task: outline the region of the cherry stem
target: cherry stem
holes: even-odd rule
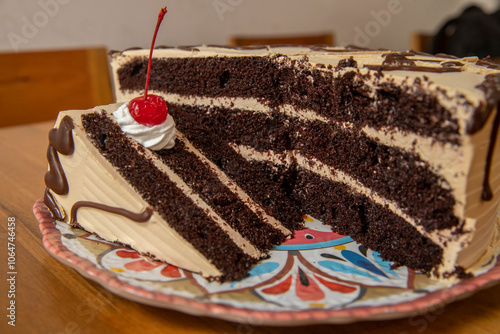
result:
[[[149,86],[150,76],[152,61],[152,56],[156,38],[157,36],[158,30],[163,19],[167,11],[166,6],[159,11],[158,18],[151,45],[150,49],[147,74],[145,89],[144,95],[144,99],[147,100],[147,95]]]

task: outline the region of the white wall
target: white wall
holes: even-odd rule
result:
[[[40,49],[52,49],[102,45],[112,49],[122,49],[133,46],[149,47],[158,11],[162,6],[167,5],[169,10],[159,34],[157,45],[226,44],[230,35],[297,34],[304,34],[316,32],[335,32],[337,44],[364,44],[368,47],[400,50],[409,49],[409,37],[412,31],[433,32],[451,16],[457,15],[471,0],[308,0],[114,0],[0,0],[0,51],[7,52]],[[487,11],[494,11],[500,4],[500,0],[474,0]]]

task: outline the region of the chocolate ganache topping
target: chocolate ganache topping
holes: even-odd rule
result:
[[[414,61],[407,58],[404,54],[398,53],[391,53],[382,55],[385,59],[382,63],[383,67],[384,65],[391,66],[416,66],[415,62]]]
[[[436,61],[430,60],[418,59],[413,60],[406,57],[408,56],[415,55],[412,53],[394,53],[394,52],[381,55],[385,58],[381,65],[365,65],[365,67],[372,70],[385,71],[395,71],[400,70],[405,71],[432,72],[436,73],[453,72],[460,72],[461,68],[457,67],[447,66],[436,67],[430,66],[420,66],[415,63],[415,60],[432,63]]]
[[[496,69],[500,69],[500,65],[495,63],[492,61],[488,59],[484,59],[482,60],[478,60],[476,63],[476,65],[481,66],[488,68]]]
[[[47,157],[49,168],[45,175],[45,181],[47,188],[44,197],[44,202],[51,212],[53,217],[59,220],[64,218],[63,214],[57,205],[54,198],[49,189],[53,191],[57,194],[64,195],[69,192],[69,188],[68,183],[58,156],[58,152],[65,155],[71,155],[74,151],[74,143],[72,133],[74,126],[71,118],[67,116],[62,119],[58,128],[51,129],[49,133],[49,143],[47,153]]]
[[[441,62],[441,66],[448,68],[449,67],[461,67],[465,65],[461,62],[457,61],[447,61],[442,63]]]

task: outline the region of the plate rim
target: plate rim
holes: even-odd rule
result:
[[[321,324],[346,324],[360,321],[383,320],[396,319],[423,314],[437,308],[468,297],[477,291],[488,288],[499,283],[500,277],[500,260],[488,271],[476,277],[460,281],[452,286],[436,290],[416,299],[388,305],[366,306],[361,306],[344,309],[319,309],[275,311],[264,311],[213,302],[201,302],[188,297],[149,291],[143,288],[131,285],[120,279],[117,274],[100,267],[90,261],[81,257],[64,246],[61,239],[61,233],[56,227],[56,222],[43,202],[43,198],[39,198],[33,205],[33,212],[39,223],[39,228],[42,234],[42,241],[44,249],[53,257],[60,262],[76,270],[80,275],[97,283],[109,291],[123,298],[143,304],[177,311],[196,316],[205,316],[243,324],[262,326],[289,326]]]

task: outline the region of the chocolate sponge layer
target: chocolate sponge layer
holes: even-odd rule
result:
[[[244,253],[214,221],[176,186],[167,176],[155,167],[153,163],[138,152],[131,141],[111,119],[102,113],[91,113],[82,116],[83,126],[90,140],[107,160],[115,167],[124,179],[132,185],[141,196],[148,203],[165,219],[167,223],[206,257],[223,273],[222,280],[238,280],[247,276],[250,268],[257,260]]]
[[[283,55],[260,57],[249,56],[239,57],[171,58],[153,59],[150,88],[158,91],[189,96],[255,98],[272,107],[288,104],[298,108],[311,110],[334,121],[350,122],[359,127],[368,126],[378,129],[384,128],[408,131],[440,141],[458,144],[460,139],[458,120],[453,118],[449,111],[442,107],[434,96],[423,89],[419,81],[404,85],[397,85],[393,83],[381,82],[371,91],[365,81],[369,79],[377,80],[376,76],[362,75],[355,71],[349,71],[337,77],[331,71],[310,66],[306,59],[292,60]],[[147,57],[136,57],[121,66],[117,73],[122,91],[142,91],[145,83],[147,70]]]
[[[220,164],[225,161],[225,171],[241,184],[243,188],[257,196],[268,196],[270,191],[276,186],[274,179],[279,176],[269,176],[272,170],[265,172],[263,177],[258,171],[243,172],[258,163],[245,161],[227,143],[249,146],[258,151],[272,151],[276,153],[297,152],[308,158],[316,160],[336,170],[342,171],[368,188],[398,205],[405,213],[414,218],[428,231],[444,229],[458,225],[459,221],[454,215],[453,209],[455,201],[450,189],[441,177],[434,173],[426,162],[416,155],[394,147],[389,147],[369,138],[358,131],[346,129],[339,126],[318,121],[305,121],[288,118],[280,113],[267,114],[243,110],[214,107],[200,107],[180,105],[169,103],[169,111],[176,121],[178,129],[182,132],[214,161]],[[283,198],[282,193],[288,194],[294,185],[293,177],[295,173],[291,165],[287,168],[279,167],[272,167],[280,170],[281,185],[272,194],[273,198]],[[254,179],[269,180],[269,187],[255,185],[249,188],[245,185],[255,182]],[[301,204],[293,201],[286,206],[292,207]],[[280,217],[287,222],[287,217]],[[261,189],[264,195],[260,194]]]

